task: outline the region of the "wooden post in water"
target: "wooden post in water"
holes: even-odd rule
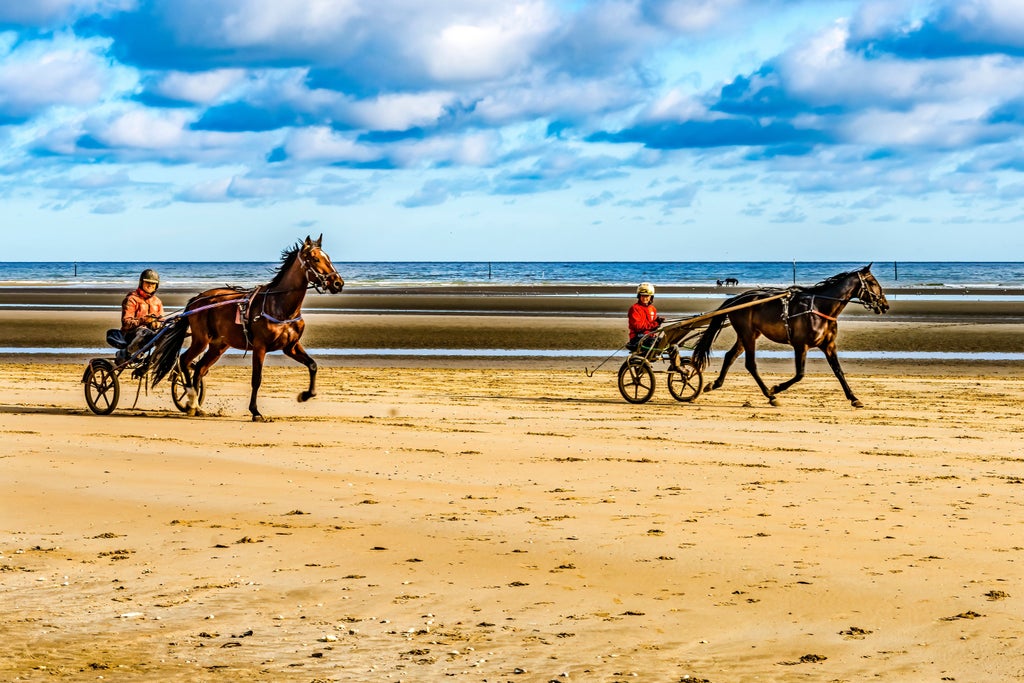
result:
[[[794,258],[792,265],[793,283],[794,287],[796,284],[796,262]]]
[[[492,277],[492,273],[491,262],[488,262],[488,278],[490,281]]]
[[[893,265],[894,269],[894,280],[898,282],[898,266],[897,262],[894,261]]]
[[[77,262],[74,262],[74,276],[77,277]]]

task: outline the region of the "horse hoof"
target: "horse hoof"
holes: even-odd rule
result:
[[[252,414],[252,422],[267,423],[273,422],[273,419],[265,416],[261,414]]]
[[[308,391],[304,391],[299,394],[297,399],[299,403],[305,402],[316,396],[316,393]]]
[[[853,407],[858,408],[862,408],[864,407],[862,402],[858,399],[854,399],[851,403]]]
[[[774,407],[778,407],[780,405],[780,401],[775,397],[770,397],[769,400],[770,405]]]

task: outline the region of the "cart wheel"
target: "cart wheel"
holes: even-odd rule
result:
[[[119,383],[118,376],[110,362],[104,359],[97,359],[90,362],[83,376],[84,392],[87,405],[92,412],[98,415],[108,415],[116,408],[119,398]]]
[[[681,365],[682,372],[668,371],[668,390],[675,399],[682,402],[691,402],[699,396],[703,387],[703,380],[701,371],[689,360],[682,360]]]
[[[623,363],[618,373],[618,387],[622,396],[627,402],[635,404],[644,403],[650,399],[655,389],[654,375],[649,363],[641,357],[631,357]]]
[[[175,366],[171,374],[171,388],[172,400],[175,406],[182,412],[187,412],[187,405],[186,400],[187,392],[187,388],[184,382],[184,378],[179,368]],[[203,379],[199,379],[198,404],[201,405],[205,396],[205,383]]]

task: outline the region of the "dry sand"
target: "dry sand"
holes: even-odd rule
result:
[[[1019,379],[975,372],[944,376],[847,373],[867,408],[851,409],[833,378],[817,371],[770,409],[742,370],[721,390],[686,406],[673,401],[663,387],[642,407],[622,402],[610,371],[588,378],[577,369],[323,368],[320,397],[301,405],[293,399],[306,380],[301,368],[276,367],[267,372],[261,406],[276,422],[256,425],[247,421],[247,369],[218,365],[208,382],[207,419],[186,419],[173,411],[164,386],[102,418],[85,411],[79,365],[16,363],[0,368],[0,454],[4,475],[0,512],[1,680],[264,681],[1006,681],[1024,676],[1020,623],[1024,552],[1022,514],[1024,389]]]
[[[245,358],[218,364],[207,380],[206,418],[188,419],[174,410],[165,384],[139,396],[124,374],[120,407],[106,418],[85,409],[79,359],[7,357],[0,368],[0,602],[0,681],[714,681],[1010,681],[1024,677],[1020,614],[1024,585],[1024,388],[1020,363],[845,362],[848,378],[866,408],[853,410],[822,361],[772,409],[740,366],[723,389],[685,405],[672,400],[662,382],[647,405],[628,405],[617,393],[613,363],[589,379],[578,361],[364,359],[321,363],[319,397],[301,405],[294,398],[306,382],[304,369],[277,361],[265,372],[260,407],[274,423],[250,423]],[[529,316],[310,313],[309,346],[350,344],[352,327],[419,348],[509,337],[513,346],[563,339],[566,348],[595,348],[621,336],[621,318],[552,315],[546,304]],[[881,318],[843,317],[841,349],[1021,350],[1021,316],[990,311],[980,315],[909,313]],[[98,346],[112,315],[101,311],[0,311],[0,346]],[[760,363],[770,385],[789,375],[790,362]]]

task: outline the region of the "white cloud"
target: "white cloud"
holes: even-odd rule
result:
[[[302,163],[370,162],[380,155],[366,146],[359,144],[349,137],[337,133],[326,127],[313,127],[291,131],[285,143],[285,147],[290,159]]]
[[[424,47],[424,55],[431,75],[441,81],[465,81],[494,79],[520,70],[528,66],[533,53],[555,26],[554,16],[542,2],[518,2],[499,15],[478,17],[474,22],[453,22],[442,28]],[[502,3],[493,7],[506,8]]]
[[[363,14],[366,8],[357,0],[264,0],[203,0],[205,15],[215,17],[220,14],[219,25],[215,26],[216,32],[223,36],[228,45],[243,46],[291,43],[320,45],[337,40],[352,19]]]
[[[669,0],[661,2],[651,2],[647,3],[652,14],[666,25],[684,33],[695,33],[709,30],[719,24],[725,19],[734,18],[736,12],[749,2],[745,0]]]
[[[189,113],[176,110],[154,111],[139,109],[134,109],[118,115],[100,125],[94,125],[94,137],[112,147],[141,149],[164,150],[179,148],[184,145],[184,127],[188,122],[190,117]]]
[[[113,11],[132,8],[136,4],[136,0],[9,0],[0,5],[0,23],[8,23],[44,27],[71,21],[77,17],[92,14],[108,14]]]
[[[452,103],[453,93],[428,91],[420,93],[401,93],[381,95],[370,99],[351,101],[340,108],[347,111],[347,121],[359,127],[374,130],[388,130],[401,131],[416,127],[434,126],[446,111],[446,107]]]
[[[194,184],[177,194],[176,197],[179,201],[194,203],[205,203],[224,202],[229,200],[228,193],[228,189],[232,183],[232,178],[223,178],[219,179],[206,181]]]
[[[934,149],[955,149],[976,143],[983,129],[978,120],[986,111],[972,106],[968,103],[952,103],[950,104],[921,104],[906,110],[891,111],[867,110],[851,116],[839,127],[848,142],[870,146],[913,146]]]
[[[815,106],[841,105],[856,110],[864,108],[883,108],[906,109],[925,102],[947,103],[951,111],[962,110],[962,116],[978,116],[999,102],[1024,95],[1024,63],[999,56],[966,57],[910,62],[892,57],[865,58],[862,54],[847,50],[848,27],[845,22],[839,22],[808,42],[789,51],[777,60],[776,65],[790,94]],[[759,77],[754,76],[752,89],[756,89]]]
[[[290,194],[293,186],[289,180],[274,178],[237,176],[231,179],[226,191],[230,197],[244,199],[270,199],[276,197],[280,198]]]
[[[363,12],[359,0],[289,0],[285,3],[278,0],[167,0],[155,4],[160,19],[182,45],[233,48],[276,47],[292,53],[309,52],[338,41],[338,37],[344,34],[349,21]]]
[[[399,167],[412,167],[436,165],[448,165],[454,162],[463,166],[477,167],[492,164],[498,157],[501,144],[501,137],[492,131],[473,134],[436,135],[420,140],[410,140],[394,143],[388,146],[388,155]]]
[[[246,74],[242,69],[215,69],[197,73],[174,71],[161,75],[153,88],[153,92],[172,99],[201,104],[211,104],[245,80]]]
[[[98,104],[107,94],[107,90],[114,80],[105,59],[98,55],[94,45],[77,44],[73,41],[60,39],[55,43],[48,41],[31,41],[20,45],[0,59],[0,111],[9,115],[22,116],[34,114],[49,106],[62,105],[81,107]]]

